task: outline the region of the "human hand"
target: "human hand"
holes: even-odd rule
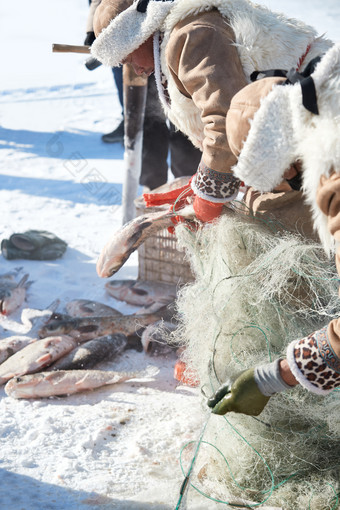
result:
[[[205,223],[210,223],[221,215],[223,207],[223,203],[216,203],[205,200],[196,195],[194,199],[193,206],[195,214],[198,220]]]
[[[228,412],[242,413],[248,415],[256,416],[260,414],[268,402],[270,397],[263,395],[260,391],[255,381],[254,374],[254,369],[248,369],[240,374],[232,384],[233,385],[224,384],[215,392],[213,396],[209,398],[207,403],[212,409],[212,413],[220,415],[224,415]]]

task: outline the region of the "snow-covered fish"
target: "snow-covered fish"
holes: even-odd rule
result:
[[[75,339],[69,336],[64,335],[62,336],[55,336],[41,339],[29,344],[18,352],[17,352],[0,365],[0,384],[3,384],[13,377],[39,371],[52,363],[75,348],[77,344]]]
[[[58,314],[54,314],[50,320],[39,330],[39,337],[43,338],[47,336],[60,335],[69,335],[81,342],[102,336],[115,333],[121,333],[127,336],[135,334],[140,329],[155,321],[160,320],[162,311],[160,309],[159,312],[147,314],[135,315],[128,315],[105,317],[71,317]]]
[[[115,316],[122,315],[122,313],[112,307],[99,302],[85,299],[76,299],[71,301],[66,304],[66,310],[67,314],[73,317],[106,316]]]
[[[65,356],[56,361],[48,370],[67,370],[88,369],[93,367],[101,361],[110,361],[123,352],[127,345],[127,337],[120,333],[116,333],[116,334],[103,336],[86,342],[78,346]]]
[[[40,372],[40,373],[15,377],[8,382],[5,387],[6,394],[14,398],[34,398],[67,395],[83,391],[90,390],[106,385],[115,384],[138,377],[138,372],[122,372],[95,370],[71,370],[67,371],[61,370],[53,372]]]
[[[1,364],[14,354],[25,347],[29,344],[36,341],[36,339],[28,336],[20,336],[16,335],[14,336],[8,337],[4,339],[0,340],[0,364]]]
[[[179,215],[175,213],[166,210],[161,211],[138,216],[123,226],[120,230],[116,231],[104,247],[97,262],[96,266],[97,272],[100,277],[109,277],[116,273],[123,265],[132,253],[148,238],[156,233],[173,225],[172,218]],[[192,206],[188,206],[180,210],[181,216],[186,219],[193,219],[194,215]]]
[[[9,273],[0,277],[0,314],[5,315],[9,315],[18,308],[19,308],[24,301],[26,296],[26,289],[30,286],[31,282],[27,282],[29,274],[25,274],[18,283],[14,279]]]
[[[129,304],[139,306],[148,306],[158,302],[161,307],[175,300],[177,288],[175,284],[140,280],[111,280],[105,284],[105,287],[110,296],[114,297],[116,299],[124,301]]]

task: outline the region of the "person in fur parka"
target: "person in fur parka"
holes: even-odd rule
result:
[[[314,224],[327,255],[335,253],[336,268],[340,276],[340,67],[340,43],[331,48],[317,64],[311,75],[294,84],[279,84],[277,78],[266,78],[248,85],[233,98],[226,122],[230,144],[239,160],[232,170],[236,176],[261,192],[273,189],[281,179],[286,169],[298,158],[302,163],[303,193],[312,208]],[[294,340],[288,345],[286,358],[247,370],[238,376],[231,387],[224,384],[208,402],[214,413],[221,414],[231,411],[257,415],[261,412],[271,396],[300,384],[310,392],[320,395],[327,395],[340,385],[340,317],[332,320],[321,329],[313,332],[306,337]]]
[[[229,169],[237,162],[229,147],[225,127],[225,120],[232,97],[250,81],[250,74],[255,70],[276,68],[289,69],[293,67],[302,70],[312,58],[325,52],[332,44],[329,40],[318,36],[313,28],[297,20],[289,18],[246,0],[137,0],[126,9],[126,0],[102,0],[94,18],[94,27],[97,38],[92,47],[92,54],[104,64],[113,67],[129,61],[137,72],[155,73],[158,91],[168,117],[179,130],[183,131],[202,152],[202,158],[191,185],[195,194],[194,207],[197,217],[204,221],[217,217],[221,212],[223,204],[236,197],[240,182]]]

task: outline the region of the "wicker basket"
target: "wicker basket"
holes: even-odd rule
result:
[[[152,281],[158,281],[177,284],[186,283],[194,279],[189,263],[185,256],[185,252],[178,247],[176,236],[164,229],[147,239],[138,249],[138,279]],[[182,186],[188,183],[190,177],[182,177],[161,186],[151,191],[157,193],[162,193]],[[166,211],[170,206],[146,207],[143,197],[138,197],[135,201],[136,211],[136,215],[159,211],[162,207]]]

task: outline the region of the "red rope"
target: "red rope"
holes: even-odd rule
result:
[[[187,198],[194,194],[191,188],[191,183],[192,177],[187,185],[169,191],[164,193],[153,193],[143,194],[144,202],[145,200],[146,207],[150,207],[155,206],[166,204],[174,204],[176,201],[176,207],[180,208],[184,207],[187,203]],[[180,195],[184,195],[181,198]]]
[[[311,44],[309,44],[305,52],[300,58],[297,65],[296,70],[297,72],[300,69],[305,60],[305,59],[309,52],[311,47]]]

